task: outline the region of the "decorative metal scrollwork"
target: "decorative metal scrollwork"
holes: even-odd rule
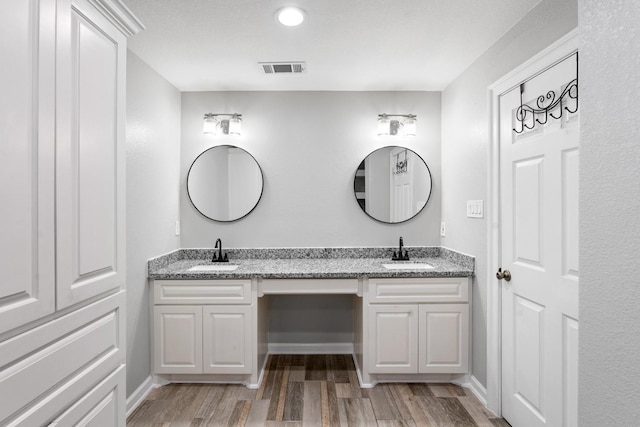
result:
[[[541,95],[536,98],[535,106],[528,105],[523,103],[524,82],[520,84],[520,105],[516,111],[515,116],[516,122],[520,124],[520,129],[512,128],[515,133],[520,134],[527,130],[531,130],[535,128],[536,124],[545,125],[550,117],[556,119],[561,119],[565,110],[570,113],[576,113],[578,110],[578,77],[569,82],[558,96],[554,90],[547,91],[546,95]],[[576,77],[577,73],[577,52],[576,54]],[[575,104],[575,108],[571,108],[571,104]]]
[[[400,161],[400,153],[396,154],[396,159],[395,170],[392,170],[393,174],[396,175],[403,174],[408,172],[408,164],[407,151],[405,148],[404,153],[404,159]]]

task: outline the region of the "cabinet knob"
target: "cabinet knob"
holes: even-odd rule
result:
[[[505,269],[503,272],[501,268],[499,268],[497,273],[496,274],[497,279],[501,280],[505,279],[504,280],[508,282],[511,280],[511,275],[510,271]]]

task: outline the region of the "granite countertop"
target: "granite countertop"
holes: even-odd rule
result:
[[[394,248],[294,248],[272,249],[226,249],[230,261],[221,265],[238,265],[238,269],[231,271],[188,271],[191,267],[203,265],[212,265],[211,260],[214,250],[210,249],[181,249],[148,261],[148,278],[153,279],[244,279],[251,278],[274,279],[329,279],[352,278],[427,277],[467,277],[473,275],[475,259],[470,256],[441,247],[408,247],[410,259],[409,263],[426,263],[432,265],[434,269],[389,270],[382,266],[387,263],[404,263],[408,261],[390,261]]]

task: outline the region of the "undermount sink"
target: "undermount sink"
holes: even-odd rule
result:
[[[188,271],[205,271],[203,272],[210,271],[232,271],[237,269],[239,265],[220,264],[218,265],[201,265],[192,267],[187,270]]]
[[[436,268],[430,264],[424,263],[406,263],[386,263],[382,265],[387,269],[394,270],[418,270],[431,269]]]

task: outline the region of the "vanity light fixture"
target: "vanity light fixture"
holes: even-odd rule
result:
[[[383,114],[378,115],[378,136],[389,135],[402,135],[405,137],[416,137],[416,124],[417,116],[412,114],[403,115],[395,114],[387,114],[383,113]]]
[[[277,10],[274,16],[275,16],[276,21],[282,25],[289,27],[293,27],[301,25],[305,21],[306,17],[306,13],[302,9],[295,7],[284,7]]]
[[[203,132],[205,134],[217,135],[219,133],[225,135],[234,135],[239,136],[241,135],[242,115],[235,113],[228,114],[224,113],[223,114],[217,113],[207,113],[204,115]]]

